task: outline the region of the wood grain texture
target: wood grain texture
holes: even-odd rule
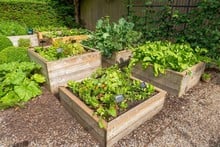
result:
[[[112,58],[107,58],[103,56],[102,57],[102,67],[107,67],[111,66],[115,64],[118,64],[119,66],[123,66],[127,64],[128,64],[129,61],[131,57],[132,53],[132,51],[130,50],[121,50],[123,51],[118,51],[113,53],[111,57]]]
[[[53,42],[57,41],[61,41],[65,43],[69,43],[80,42],[83,40],[85,40],[89,38],[89,35],[78,35],[68,36],[60,37],[52,38],[44,37],[44,33],[45,34],[49,32],[37,32],[37,36],[40,43],[41,40],[44,40],[46,45],[50,45],[54,43]]]
[[[106,136],[105,129],[101,129],[98,125],[98,123],[97,123],[99,119],[96,115],[94,115],[93,111],[90,109],[80,100],[67,89],[64,87],[60,87],[59,89],[59,93],[61,104],[63,104],[63,105],[71,115],[79,121],[81,125],[83,125],[85,129],[86,130],[92,134],[100,143],[104,143],[102,144],[104,147],[104,144]],[[107,125],[104,121],[104,125],[107,126]]]
[[[158,88],[156,88],[157,94],[134,107],[124,113],[116,118],[108,122],[104,121],[103,121],[105,128],[100,128],[98,125],[99,118],[95,115],[94,116],[94,111],[91,109],[86,105],[76,96],[66,88],[64,87],[59,87],[59,94],[61,102],[64,106],[69,112],[71,114],[81,123],[84,128],[92,134],[94,138],[95,138],[100,142],[101,146],[105,146],[109,147],[111,146],[119,140],[131,132],[147,120],[154,116],[156,114],[162,109],[166,95],[166,92]]]
[[[135,65],[134,69],[133,67],[132,75],[144,81],[151,83],[156,86],[167,91],[169,93],[173,95],[179,96],[179,97],[186,93],[189,89],[196,85],[199,81],[201,76],[204,71],[205,67],[205,63],[201,62],[197,64],[186,70],[182,72],[177,72],[170,70],[166,70],[166,72],[165,74],[161,74],[157,77],[154,76],[153,66],[151,65],[146,69],[142,69],[142,66],[139,64]]]
[[[42,66],[41,72],[46,78],[46,82],[47,86],[52,93],[56,94],[58,91],[58,87],[61,86],[65,86],[69,80],[81,80],[91,75],[96,69],[101,67],[101,56],[100,52],[95,50],[91,50],[87,48],[87,50],[91,51],[84,54],[78,55],[71,57],[62,59],[55,61],[48,61],[42,57],[32,49],[28,49],[28,53],[31,59],[32,60]]]
[[[85,40],[89,38],[89,36],[87,35],[77,35],[73,36],[68,36],[62,37],[52,38],[51,41],[52,43],[56,41],[61,41],[65,43],[76,42],[82,42],[80,41]]]
[[[128,3],[122,0],[80,0],[80,20],[82,25],[87,28],[93,30],[95,30],[95,25],[96,27],[97,20],[105,16],[110,16],[111,20],[114,22],[118,21],[119,18],[123,17],[128,15],[128,11],[127,7]],[[134,0],[132,4],[134,7],[129,10],[136,15],[139,16],[149,15],[152,16],[152,12],[156,11],[157,12],[161,10],[161,6],[165,6],[171,1],[167,0],[151,0],[153,6],[151,7],[147,7],[146,9],[146,1],[142,0]],[[196,8],[190,6],[196,6],[199,1],[202,1],[200,0],[173,0],[171,4],[171,6],[173,5],[172,11],[179,10],[181,14],[182,13],[186,14],[190,11]],[[155,21],[159,18],[158,17],[154,17]],[[144,11],[146,10],[149,12],[148,14]],[[183,29],[184,27],[180,28]]]
[[[116,21],[123,16],[126,16],[127,12],[126,2],[119,0],[81,0],[80,3],[80,21],[83,26],[91,30],[94,30],[98,19],[99,19],[105,16],[110,16],[110,17],[112,21]]]

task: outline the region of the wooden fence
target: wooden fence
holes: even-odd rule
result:
[[[81,0],[80,3],[80,14],[81,24],[87,28],[93,30],[94,30],[97,20],[104,16],[110,16],[111,20],[113,21],[117,21],[120,17],[128,15],[127,14],[127,9],[126,5],[128,5],[123,1],[125,0]]]
[[[104,16],[110,16],[111,20],[113,21],[117,21],[120,17],[129,15],[129,14],[132,10],[137,15],[142,16],[146,15],[146,9],[149,10],[158,10],[167,4],[172,7],[173,10],[178,10],[183,13],[187,13],[191,10],[197,7],[197,3],[202,0],[150,0],[153,2],[150,4],[146,4],[146,0],[81,0],[80,3],[80,14],[81,22],[85,27],[93,30],[98,19],[99,19]],[[128,4],[132,5],[132,8],[127,6],[130,5]]]

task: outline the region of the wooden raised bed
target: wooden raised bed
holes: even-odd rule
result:
[[[107,147],[111,146],[119,140],[130,133],[131,132],[147,120],[149,119],[159,112],[162,108],[165,100],[166,92],[160,89],[155,87],[158,93],[134,107],[130,109],[116,118],[108,122],[104,121],[103,123],[105,127],[104,128],[100,128],[98,124],[99,118],[95,115],[93,110],[91,109],[68,89],[64,87],[59,87],[59,96],[62,104],[72,116],[76,118],[85,129],[92,134],[94,138],[95,138],[100,142],[101,146],[107,146]]]
[[[205,67],[205,63],[201,62],[193,66],[189,69],[182,72],[177,72],[170,70],[166,70],[166,72],[165,74],[161,74],[157,77],[154,76],[153,66],[151,64],[147,69],[143,69],[140,63],[134,66],[132,73],[133,76],[147,82],[151,83],[156,86],[164,90],[173,95],[179,96],[179,97],[186,93],[187,91],[198,83],[202,74],[203,74]]]
[[[35,52],[33,48],[28,49],[28,53],[31,59],[32,60],[42,66],[41,72],[46,78],[46,84],[48,88],[52,93],[56,94],[58,91],[58,87],[61,86],[65,86],[69,80],[80,80],[91,75],[97,68],[101,67],[101,53],[98,51],[93,49],[87,48],[86,49],[86,50],[90,51],[80,55],[79,55],[54,61],[48,61],[37,53]]]
[[[43,34],[48,32],[37,32],[38,37],[39,41],[39,42],[43,41],[44,43],[43,45],[45,46],[50,45],[55,41],[61,41],[65,43],[69,43],[80,42],[83,40],[85,40],[89,38],[89,35],[78,35],[70,36],[60,37],[52,38],[44,37]],[[40,43],[38,43],[40,44],[42,43]]]
[[[117,65],[122,66],[126,65],[129,61],[132,54],[132,51],[130,50],[121,50],[123,51],[118,51],[113,53],[111,57],[112,58],[107,58],[102,56],[102,66],[104,67],[108,67],[113,65],[115,64],[119,64]]]

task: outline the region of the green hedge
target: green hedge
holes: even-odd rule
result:
[[[19,38],[21,39],[18,40],[18,46],[21,47],[30,47],[31,43],[30,39]]]
[[[26,35],[27,33],[27,29],[24,23],[23,25],[17,22],[4,20],[0,20],[0,35],[10,36],[21,35]]]
[[[73,12],[74,12],[73,8],[75,8],[71,5],[61,4],[56,1],[40,2],[29,2],[9,1],[1,1],[0,4],[0,15],[1,21],[14,21],[19,23],[23,25],[27,28],[31,27],[32,28],[40,26],[57,26],[74,25],[74,17]]]
[[[13,46],[12,42],[5,36],[0,35],[0,51],[7,47],[12,46]]]
[[[30,61],[27,51],[27,47],[8,47],[4,49],[0,52],[0,64],[4,63],[15,62],[17,61],[20,62]]]

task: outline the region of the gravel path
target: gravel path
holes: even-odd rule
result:
[[[169,146],[190,147],[220,147],[220,73],[212,71],[210,72],[215,76],[210,83],[205,83],[201,82],[194,88],[185,95],[179,98],[168,96],[166,100],[165,105],[161,112],[145,123],[114,145],[116,147],[126,146],[133,147],[142,147],[146,146],[153,147],[163,146],[171,147]],[[22,108],[9,109],[4,111],[0,111],[0,147],[4,147],[11,146],[15,147],[22,146],[52,146],[50,147],[59,146],[90,147],[99,146],[98,142],[88,133],[81,126],[60,104],[57,98],[52,95],[43,87],[44,94],[32,100]]]

